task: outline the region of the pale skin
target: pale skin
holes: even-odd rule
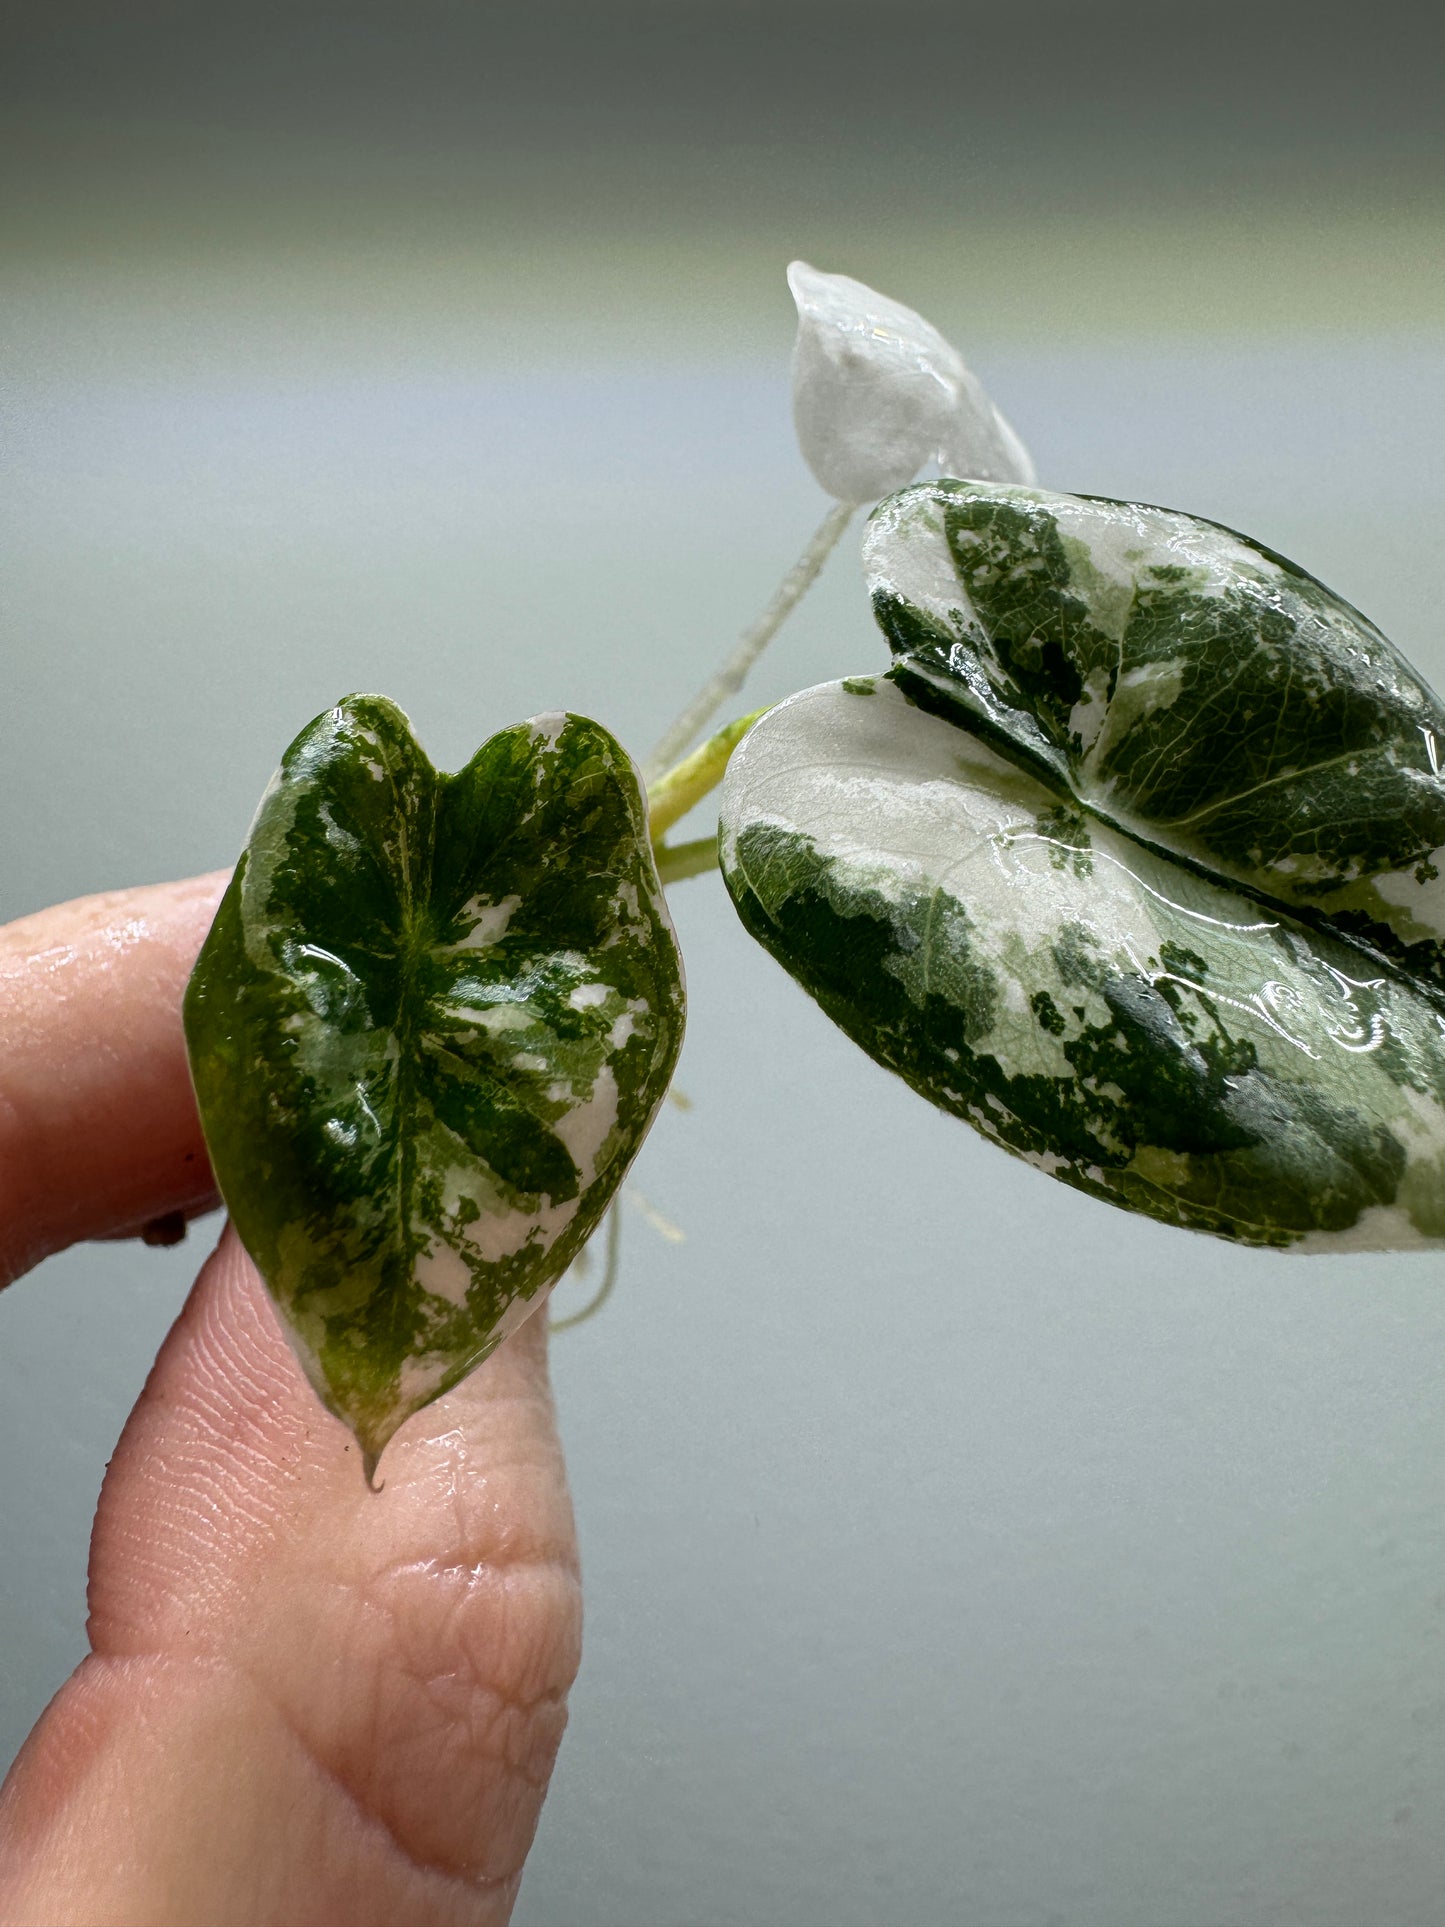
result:
[[[203,1268],[123,1434],[104,1484],[90,1551],[89,1653],[43,1715],[0,1791],[0,1923],[59,1927],[490,1927],[509,1918],[562,1732],[580,1648],[581,1609],[575,1534],[547,1376],[545,1318],[533,1318],[464,1384],[406,1424],[382,1459],[380,1495],[367,1491],[355,1445],[304,1383],[251,1261],[228,1230]],[[180,1022],[180,995],[226,878],[221,875],[72,902],[0,929],[0,1283],[73,1242],[174,1226],[216,1204],[189,1082]]]

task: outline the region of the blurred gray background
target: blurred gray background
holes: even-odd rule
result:
[[[495,727],[552,705],[593,713],[643,753],[788,566],[826,506],[794,450],[788,417],[789,257],[854,274],[917,306],[963,347],[1033,447],[1047,483],[1172,503],[1247,529],[1325,577],[1445,685],[1438,589],[1445,513],[1441,29],[1402,7],[827,4],[252,5],[235,10],[62,3],[6,10],[0,54],[4,373],[0,913],[230,861],[281,747],[315,711],[358,687],[399,699],[439,763],[455,766]],[[1426,1927],[1445,1920],[1445,1291],[1439,1257],[1289,1260],[1136,1223],[1013,1164],[862,1059],[740,930],[715,878],[673,891],[692,995],[681,1088],[637,1164],[636,1187],[687,1235],[673,1244],[628,1212],[622,1284],[604,1316],[554,1347],[589,1589],[585,1670],[516,1919],[525,1927],[936,1927]],[[51,1261],[0,1298],[0,1760],[83,1651],[85,1535],[106,1457],[215,1226],[170,1253],[92,1246]],[[850,539],[756,678],[754,701],[882,662]]]

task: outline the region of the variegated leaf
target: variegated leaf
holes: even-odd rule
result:
[[[745,925],[872,1057],[995,1141],[1083,1191],[1162,1220],[1255,1244],[1320,1249],[1408,1247],[1445,1242],[1445,1023],[1430,996],[1357,948],[1171,862],[1087,814],[970,734],[915,707],[888,679],[859,678],[807,690],[764,716],[733,755],[723,794],[722,870]]]
[[[1031,488],[948,481],[912,487],[879,506],[864,549],[876,611],[899,661],[899,682],[920,703],[982,735],[1058,791],[1162,851],[1365,943],[1445,993],[1445,707],[1373,624],[1308,574],[1245,536],[1187,514],[1126,502],[1045,493]]]
[[[684,1006],[679,957],[649,845],[645,803],[633,765],[608,732],[584,718],[558,713],[500,732],[455,776],[436,773],[394,704],[357,695],[318,718],[293,743],[267,793],[188,988],[185,1017],[194,1079],[215,1172],[236,1227],[275,1298],[301,1361],[324,1402],[354,1430],[370,1464],[403,1419],[461,1378],[539,1303],[598,1223],[665,1094],[681,1042]]]

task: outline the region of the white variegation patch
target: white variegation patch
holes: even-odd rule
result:
[[[591,1092],[585,1101],[572,1104],[554,1124],[554,1132],[571,1156],[584,1190],[592,1184],[600,1167],[602,1151],[617,1122],[619,1093],[616,1078],[610,1063],[603,1063],[597,1071]]]
[[[535,749],[544,754],[556,751],[569,720],[569,713],[563,711],[543,712],[532,718],[527,726]],[[543,773],[539,766],[537,774],[540,782]]]
[[[1183,568],[1189,593],[1212,599],[1237,591],[1242,578],[1269,586],[1285,578],[1279,565],[1230,531],[1181,512],[1128,502],[1103,503],[1033,490],[1032,497],[1048,506],[1097,625],[1107,633],[1119,634],[1141,577],[1161,566]]]
[[[1289,1248],[1300,1255],[1344,1255],[1349,1253],[1435,1251],[1445,1245],[1445,1238],[1428,1236],[1420,1231],[1407,1211],[1396,1205],[1369,1207],[1348,1230],[1341,1232],[1314,1232],[1306,1234]]]
[[[472,1281],[472,1273],[458,1253],[446,1244],[436,1244],[420,1252],[415,1262],[414,1273],[417,1285],[430,1296],[439,1298],[454,1308],[464,1308]]]
[[[1368,906],[1408,943],[1424,938],[1445,939],[1445,848],[1437,848],[1430,852],[1423,877],[1418,872],[1423,865],[1404,871],[1391,871],[1366,881],[1362,887],[1344,894],[1343,901],[1368,903],[1372,892],[1376,901]]]
[[[496,944],[506,933],[509,923],[522,902],[520,895],[511,894],[496,902],[477,897],[470,898],[458,915],[469,924],[467,932],[450,947],[454,950],[483,949]]]

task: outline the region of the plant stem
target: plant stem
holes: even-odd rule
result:
[[[644,771],[649,782],[655,780],[684,752],[717,711],[741,687],[751,667],[816,578],[854,514],[856,504],[834,502],[802,554],[756,622],[742,636],[729,659],[681,713],[659,741]]]
[[[594,1316],[612,1292],[617,1280],[620,1250],[620,1212],[618,1203],[615,1199],[608,1211],[607,1220],[605,1269],[602,1283],[590,1301],[576,1313],[549,1321],[549,1332],[554,1333],[580,1325]]]
[[[766,709],[759,709],[728,724],[648,787],[648,797],[651,841],[656,845],[667,830],[690,810],[721,781],[733,749]]]
[[[660,879],[664,885],[681,881],[692,876],[702,874],[716,867],[718,860],[718,840],[716,834],[679,845],[671,846],[661,843],[653,845]]]

